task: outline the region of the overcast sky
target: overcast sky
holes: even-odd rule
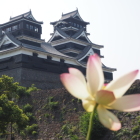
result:
[[[83,19],[91,24],[87,26],[87,32],[91,34],[89,37],[92,42],[96,44],[102,45],[105,47],[101,50],[101,54],[105,57],[101,59],[105,65],[109,67],[115,68],[118,70],[114,74],[114,79],[122,75],[127,72],[132,71],[130,70],[140,69],[140,0],[37,0],[39,1],[31,0],[5,0],[1,1],[0,12],[0,24],[4,23],[9,21],[10,16],[12,17],[27,12],[31,9],[34,17],[39,21],[43,21],[44,23],[42,27],[43,32],[42,35],[42,39],[48,41],[53,30],[52,25],[49,23],[58,20],[61,18],[62,12],[65,13],[76,10],[77,7],[80,14]],[[136,78],[140,79],[140,75]]]

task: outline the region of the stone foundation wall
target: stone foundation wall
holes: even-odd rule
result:
[[[3,75],[7,75],[11,77],[14,77],[15,82],[19,82],[20,84],[21,85],[27,87],[32,86],[30,85],[35,84],[36,87],[40,89],[50,89],[59,88],[63,87],[60,80],[59,75],[60,74],[50,73],[52,72],[47,72],[39,70],[24,68],[16,68],[14,69],[2,71],[0,72],[0,76]]]

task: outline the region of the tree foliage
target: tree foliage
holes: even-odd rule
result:
[[[24,110],[20,109],[18,105],[16,104],[17,103],[17,99],[23,96],[31,95],[30,94],[30,92],[38,90],[34,85],[28,88],[21,86],[19,86],[19,83],[14,81],[13,77],[5,76],[7,75],[2,75],[2,77],[0,79],[0,133],[4,133],[6,131],[9,124],[13,124],[17,126],[17,128],[21,129],[25,128],[28,123],[29,119],[23,111]],[[16,101],[16,103],[15,102],[13,101]]]
[[[9,101],[7,96],[6,94],[2,94],[0,97],[0,131],[1,133],[6,131],[7,126],[9,123],[13,123],[11,124],[15,123],[20,127],[21,127],[25,126],[28,122],[29,118],[24,114],[22,109],[20,109],[18,105],[16,105],[13,101]]]
[[[5,94],[6,94],[9,100],[13,99],[11,98],[16,98],[17,96],[16,92],[18,88],[19,83],[17,82],[15,82],[13,83],[14,80],[13,77],[10,77],[6,75],[2,75],[2,77],[0,79],[0,95]]]

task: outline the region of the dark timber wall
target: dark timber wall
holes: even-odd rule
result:
[[[11,77],[14,77],[15,81],[20,83],[20,85],[28,87],[32,85],[30,84],[35,84],[35,86],[41,89],[48,89],[61,88],[62,86],[59,76],[62,73],[67,73],[69,67],[73,67],[79,69],[84,75],[86,71],[86,69],[85,68],[78,66],[65,63],[63,59],[60,59],[60,61],[54,61],[50,58],[46,56],[46,59],[40,58],[35,55],[31,56],[23,54],[20,54],[18,55],[3,59],[0,60],[0,76],[3,75],[7,75]],[[112,73],[104,72],[104,75],[106,79],[112,80],[113,78],[113,77]]]

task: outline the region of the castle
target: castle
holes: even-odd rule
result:
[[[76,10],[62,15],[62,17],[57,21],[49,23],[54,27],[53,33],[51,33],[51,37],[47,43],[45,40],[41,39],[42,29],[41,24],[42,26],[43,22],[37,21],[34,17],[31,11],[15,17],[10,18],[10,21],[0,25],[0,75],[6,74],[6,75],[14,77],[15,81],[19,82],[23,86],[29,86],[34,83],[38,88],[45,89],[56,88],[63,87],[59,79],[59,74],[67,72],[69,67],[73,67],[79,69],[84,75],[86,72],[86,63],[89,55],[96,53],[102,58],[104,57],[100,54],[100,50],[104,46],[92,43],[88,36],[89,34],[86,29],[89,22],[84,21],[81,17],[79,13],[78,9]],[[111,73],[117,69],[108,67],[102,64],[103,72],[104,72],[105,82],[110,82],[113,78],[113,73]]]

